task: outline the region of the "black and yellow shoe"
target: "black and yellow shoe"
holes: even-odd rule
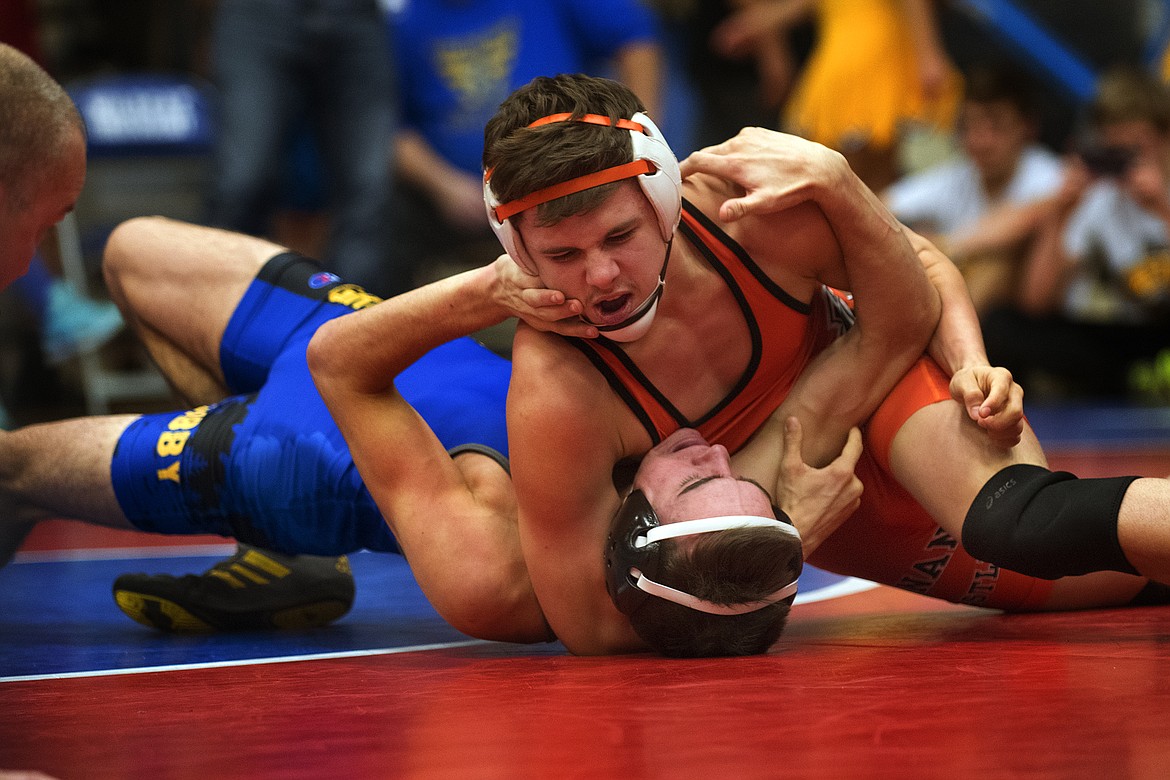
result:
[[[113,584],[113,596],[120,609],[137,622],[168,632],[201,632],[267,629],[302,629],[323,626],[345,615],[352,606],[356,591],[347,557],[290,556],[241,545],[236,554],[216,564],[201,575],[170,576],[135,573],[120,575]]]

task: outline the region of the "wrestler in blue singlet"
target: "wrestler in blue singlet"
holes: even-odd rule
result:
[[[119,439],[110,468],[115,494],[130,523],[145,531],[172,534],[218,534],[279,552],[339,555],[362,549],[399,552],[398,547],[354,465],[348,449],[312,381],[305,358],[308,342],[321,323],[377,302],[377,298],[327,272],[303,257],[288,253],[269,260],[250,286],[224,332],[220,362],[233,397],[189,412],[147,415],[133,422]],[[506,455],[505,401],[511,364],[470,339],[462,338],[431,351],[396,378],[395,385],[448,449],[467,444],[483,445]]]

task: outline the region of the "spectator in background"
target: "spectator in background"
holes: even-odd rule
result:
[[[1038,375],[1057,380],[1059,390],[1081,395],[1121,395],[1132,389],[1157,391],[1157,387],[1131,387],[1130,373],[1153,360],[1170,345],[1170,194],[1170,98],[1164,85],[1148,72],[1123,66],[1103,75],[1087,116],[1092,131],[1088,142],[1070,162],[1064,182],[1040,223],[1040,230],[1025,267],[1016,305],[993,310],[983,321],[991,360],[1010,369],[1024,385]]]
[[[1151,0],[1013,0],[989,3],[978,0],[947,1],[935,5],[948,54],[964,74],[975,64],[998,58],[1011,58],[1031,64],[1044,74],[1044,88],[1037,95],[1040,124],[1040,141],[1050,149],[1066,150],[1075,134],[1085,104],[1091,97],[1080,92],[1079,77],[1055,62],[1052,52],[1043,42],[1031,42],[1025,25],[1013,24],[1012,15],[987,14],[986,9],[996,6],[1009,10],[1011,5],[1042,30],[1064,54],[1079,61],[1087,71],[1099,74],[1118,62],[1140,62],[1146,55],[1147,39],[1152,32]]]
[[[884,192],[883,199],[898,219],[936,243],[962,270],[978,314],[1009,300],[1018,281],[1018,271],[1049,197],[1058,190],[1064,173],[1059,157],[1038,143],[1039,123],[1034,87],[1025,71],[1004,62],[974,66],[967,74],[958,128],[961,152],[957,157],[901,179]]]
[[[16,280],[13,291],[32,313],[41,338],[42,353],[53,363],[60,362],[83,350],[96,348],[123,327],[121,317],[113,303],[89,300],[53,272],[34,254],[54,224],[72,209],[85,178],[85,142],[81,118],[68,95],[36,61],[39,51],[35,14],[26,3],[5,3],[2,7],[6,26],[1,32],[18,46],[0,44],[0,290]],[[0,429],[9,425],[8,412],[0,403]]]
[[[289,146],[306,117],[320,154],[328,209],[329,234],[323,259],[328,268],[384,296],[410,288],[403,270],[388,261],[388,209],[393,176],[388,145],[394,134],[394,85],[390,47],[377,0],[220,0],[214,23],[212,43],[212,74],[220,96],[216,172],[212,188],[209,220],[214,225],[257,235],[269,235],[274,209],[283,202],[276,191],[286,170]]]
[[[816,42],[807,62],[802,66],[781,119],[781,128],[844,153],[852,168],[872,190],[882,191],[899,176],[899,145],[912,125],[939,130],[950,129],[958,103],[961,81],[940,40],[932,0],[744,0],[741,10],[724,21],[713,35],[717,52],[754,52],[767,71],[777,73],[775,43],[792,26],[816,11]]]
[[[640,0],[405,0],[401,9],[389,16],[398,59],[403,125],[394,142],[398,178],[391,218],[394,263],[413,266],[416,282],[427,281],[457,269],[487,263],[499,254],[498,243],[489,229],[483,206],[483,127],[505,97],[536,76],[613,69],[616,77],[640,95],[652,116],[659,115],[662,56],[655,19]]]
[[[678,69],[694,91],[696,106],[693,122],[693,136],[688,143],[673,142],[681,158],[694,149],[717,144],[733,136],[746,126],[775,127],[783,102],[790,90],[798,64],[807,57],[812,35],[812,23],[798,24],[790,32],[758,37],[750,46],[724,46],[720,36],[721,24],[738,13],[743,5],[739,0],[652,0],[664,24],[665,34],[674,38],[667,43],[679,47],[682,66]],[[677,139],[678,133],[672,130],[671,135]]]

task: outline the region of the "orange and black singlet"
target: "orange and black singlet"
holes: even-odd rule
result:
[[[899,382],[863,427],[864,447],[856,472],[865,487],[859,509],[813,553],[808,562],[832,572],[866,579],[953,602],[1010,610],[1041,608],[1051,592],[1053,583],[1011,572],[970,557],[955,538],[945,532],[892,474],[887,454],[895,434],[912,414],[925,406],[949,400],[949,379],[928,357],[923,357]],[[655,444],[682,426],[697,428],[710,443],[721,443],[733,452],[741,447],[779,405],[810,360],[853,323],[852,311],[837,293],[824,286],[810,305],[797,300],[771,281],[739,245],[685,200],[680,231],[718,272],[737,301],[751,335],[751,357],[745,372],[719,403],[697,420],[688,420],[613,341],[570,339],[593,363],[642,424]]]
[[[680,427],[694,427],[711,443],[721,443],[733,452],[739,449],[776,409],[810,359],[848,328],[853,319],[847,305],[827,288],[822,288],[819,299],[810,304],[797,300],[768,277],[743,248],[691,203],[684,200],[680,232],[718,273],[734,297],[747,324],[751,340],[751,357],[740,379],[713,408],[696,420],[688,420],[660,389],[653,384],[630,359],[618,343],[601,338],[595,340],[575,339],[568,340],[588,357],[639,421],[655,444]]]

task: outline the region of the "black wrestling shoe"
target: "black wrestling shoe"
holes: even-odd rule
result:
[[[323,626],[343,616],[352,606],[356,591],[347,557],[291,556],[261,550],[241,544],[236,554],[216,564],[201,575],[170,576],[135,573],[120,575],[113,584],[113,596],[120,609],[137,622],[168,632],[200,632],[266,629],[303,629]]]

